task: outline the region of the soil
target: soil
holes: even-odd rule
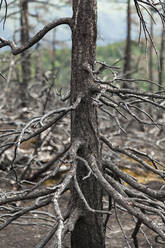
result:
[[[0,231],[0,248],[36,248],[36,246],[45,236],[49,232],[50,228],[45,226],[38,225],[32,226],[27,225],[23,226],[13,224]],[[135,227],[135,222],[132,216],[122,210],[118,209],[112,209],[112,214],[108,222],[106,233],[106,248],[135,248],[133,241],[131,237],[133,231]],[[165,244],[159,244],[155,242],[156,234],[151,230],[146,227],[147,226],[142,225],[141,230],[137,235],[139,244],[138,248],[161,248],[165,247]],[[70,234],[68,234],[63,244],[63,248],[70,248]],[[54,248],[53,243],[53,237],[44,248]],[[42,208],[42,211],[51,212],[50,206]],[[66,199],[63,199],[62,204],[65,210]],[[153,221],[157,221],[159,218],[152,216]]]

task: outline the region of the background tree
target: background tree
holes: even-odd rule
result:
[[[163,80],[164,64],[164,51],[165,35],[164,26],[162,26],[161,36],[160,41],[160,53],[159,51],[160,57],[160,66],[158,78],[159,84],[160,85],[159,90],[161,89],[161,86],[163,86]],[[164,7],[163,9],[163,14],[164,12]]]
[[[25,52],[21,53],[21,67],[22,77],[22,81],[20,85],[22,102],[23,104],[28,99],[26,95],[28,91],[28,84],[30,80],[31,76],[31,64],[30,60],[31,60],[29,51],[27,49]],[[20,16],[20,30],[21,28],[20,35],[20,41],[21,45],[24,45],[26,41],[28,41],[30,37],[29,36],[29,18],[28,1],[24,0],[20,0],[20,11],[21,9]]]
[[[19,42],[23,45],[37,29],[39,25],[45,24],[45,15],[42,14],[47,13],[51,9],[53,12],[53,8],[60,8],[58,4],[55,4],[48,1],[27,1],[22,0],[18,1],[13,1],[8,4],[8,10],[6,13],[6,19],[10,19],[12,28],[15,28],[12,26],[16,26],[16,30],[13,33],[13,40],[17,43]],[[45,72],[42,67],[43,62],[42,61],[42,55],[38,56],[37,51],[33,50],[33,51],[26,50],[26,51],[22,53],[17,57],[17,61],[20,61],[14,63],[15,70],[13,70],[12,75],[13,80],[17,80],[20,94],[19,98],[19,102],[23,105],[28,105],[29,96],[30,96],[28,91],[31,86],[34,76],[34,68],[36,65],[36,72],[40,71],[39,79],[40,80],[36,82],[42,81],[42,77]],[[44,43],[50,44],[50,39],[45,41],[47,42],[43,41],[42,44],[39,44],[41,49],[46,45]],[[37,9],[41,9],[41,14],[38,13]],[[40,57],[38,61],[34,62],[36,56],[36,60]],[[64,6],[66,4],[64,1]],[[37,27],[35,26],[37,22]]]
[[[154,50],[153,45],[154,40],[153,42],[154,37],[153,26],[154,25],[153,22],[153,13],[154,15],[152,8],[150,11],[150,30],[151,40],[149,42],[149,60],[148,64],[149,72],[149,80],[153,81],[153,48]],[[151,83],[149,91],[150,90],[152,93],[152,86],[153,86]]]
[[[124,55],[124,59],[123,74],[126,79],[130,78],[131,68],[131,1],[129,0],[127,2],[127,33],[125,49]],[[123,85],[124,88],[128,87],[126,86],[126,82],[124,82]]]

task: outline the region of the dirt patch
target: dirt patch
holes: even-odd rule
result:
[[[27,224],[22,226],[18,225],[13,225],[13,224],[0,231],[0,248],[34,248],[40,241],[44,239],[45,235],[52,229],[49,227],[38,225],[32,226]],[[133,241],[131,237],[133,231],[135,227],[135,220],[129,214],[124,211],[112,209],[112,214],[108,222],[106,233],[106,248],[125,248],[129,247],[133,248],[135,247]],[[165,247],[165,244],[159,244],[155,242],[156,234],[151,230],[146,227],[147,226],[142,225],[141,230],[137,235],[139,244],[139,248],[161,248]],[[64,242],[64,248],[70,248],[70,235],[68,234]],[[54,248],[53,244],[54,236],[48,243],[45,247],[48,248]],[[40,210],[51,213],[52,211],[50,207],[45,207]],[[152,221],[158,221],[158,217],[152,216]],[[66,208],[66,198],[62,203],[64,208]],[[33,221],[33,222],[37,223],[37,220]],[[38,223],[42,223],[39,220]]]

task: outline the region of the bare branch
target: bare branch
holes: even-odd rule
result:
[[[44,206],[48,205],[51,201],[51,199],[49,196],[47,199],[43,201],[37,202],[33,205],[29,207],[26,207],[19,211],[17,211],[9,218],[3,223],[5,224],[0,225],[0,230],[1,230],[7,226],[15,220],[22,216],[23,215],[35,209],[37,209]]]
[[[118,152],[124,154],[129,157],[133,159],[139,163],[140,164],[144,166],[144,168],[145,168],[157,174],[164,179],[165,177],[165,175],[164,170],[159,170],[154,168],[145,162],[141,159],[139,158],[135,155],[126,151],[123,149],[119,147],[116,147],[112,146],[112,145],[105,137],[101,136],[100,139],[112,150],[116,152]]]
[[[69,25],[71,28],[72,24],[72,19],[70,18],[62,18],[45,25],[43,29],[38,32],[35,36],[28,41],[21,47],[17,47],[13,41],[7,40],[2,37],[0,37],[0,48],[7,46],[9,46],[11,49],[12,54],[15,55],[19,54],[23,52],[29,48],[31,47],[38,42],[51,30],[56,27],[60,25],[65,24]]]
[[[93,156],[91,156],[89,157],[90,165],[96,178],[100,183],[117,203],[126,209],[131,214],[142,221],[144,224],[154,231],[159,234],[162,239],[165,239],[165,235],[163,230],[161,230],[159,226],[151,220],[144,214],[139,209],[135,208],[134,207],[133,203],[130,198],[130,200],[128,200],[120,194],[108,183],[99,170],[97,166],[97,162]]]
[[[84,203],[85,206],[87,210],[93,213],[107,214],[111,215],[111,212],[107,211],[101,210],[92,209],[89,205],[84,196],[80,188],[77,180],[76,175],[74,177],[74,184],[78,194],[80,198]]]

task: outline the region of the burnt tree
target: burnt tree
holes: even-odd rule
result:
[[[165,35],[164,28],[163,26],[161,33],[161,37],[160,52],[160,66],[158,76],[159,86],[160,84],[159,88],[159,92],[161,90],[161,86],[163,86],[163,79],[164,63],[164,51]]]
[[[95,70],[96,52],[97,24],[97,11],[96,0],[85,0],[81,1],[73,0],[73,16],[72,39],[72,63],[71,86],[71,104],[74,103],[78,96],[82,96],[81,102],[74,112],[72,112],[71,125],[72,142],[79,139],[82,143],[81,148],[78,152],[79,155],[89,162],[89,159],[92,155],[97,161],[98,167],[101,167],[100,153],[98,132],[97,109],[93,102],[92,98],[97,92],[97,88],[94,82],[93,77],[90,72]],[[75,228],[72,234],[72,248],[77,247],[81,248],[86,247],[104,247],[103,219],[102,215],[98,215],[85,210],[81,199],[77,195],[77,194],[74,190],[73,195],[75,199],[74,201],[78,208],[83,209],[82,215],[78,220],[75,226]],[[88,174],[88,170],[84,164],[79,162],[77,166],[77,177],[79,184],[86,199],[92,209],[102,209],[102,190],[95,177],[92,176],[85,180],[82,179]]]
[[[21,74],[22,74],[20,87],[21,93],[20,91],[22,103],[24,104],[27,99],[27,89],[28,85],[31,75],[31,64],[30,60],[31,60],[30,52],[27,50],[22,53],[21,54]],[[30,37],[29,34],[29,20],[28,5],[28,1],[26,0],[20,0],[20,41],[21,45],[24,45],[26,41],[28,41]]]
[[[124,59],[123,74],[124,78],[128,79],[130,78],[131,70],[131,4],[130,0],[128,0],[127,3],[127,31],[126,42],[124,54]],[[123,83],[123,88],[127,88],[126,82]]]
[[[154,14],[151,8],[150,13],[150,31],[151,39],[149,45],[149,61],[148,63],[149,73],[148,77],[149,75],[149,80],[151,80],[152,82],[153,78],[153,42],[154,36],[153,27],[154,23],[153,22],[153,14]],[[152,91],[152,85],[151,83],[150,88],[149,90]]]

